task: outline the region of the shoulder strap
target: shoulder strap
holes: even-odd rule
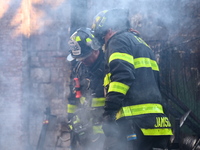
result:
[[[81,67],[82,63],[83,62],[77,62],[77,63],[73,69],[73,71],[77,76],[78,74],[78,73]]]

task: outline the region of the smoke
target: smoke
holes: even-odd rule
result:
[[[0,118],[1,122],[0,127],[0,149],[5,150],[12,150],[16,149],[25,150],[35,149],[41,129],[44,116],[45,107],[47,107],[53,98],[62,99],[62,103],[57,107],[55,112],[58,114],[66,115],[64,103],[66,91],[66,89],[64,89],[67,72],[63,62],[65,62],[64,59],[57,60],[52,56],[57,55],[62,56],[64,52],[63,44],[67,37],[67,29],[69,25],[69,13],[67,1],[51,1],[51,3],[46,2],[46,6],[42,0],[33,1],[25,0],[10,0],[1,2],[0,21],[0,28],[1,26],[0,35],[0,85],[0,110],[1,114]],[[31,73],[33,67],[40,68],[45,75],[40,74],[36,80],[32,79]],[[48,54],[38,55],[38,53],[45,50],[50,52]],[[43,39],[42,45],[39,45],[38,39]],[[39,88],[44,89],[43,93],[38,92]],[[52,95],[52,99],[48,99],[48,95]],[[51,71],[49,64],[54,67]],[[34,40],[35,35],[40,35],[35,39]],[[47,64],[48,65],[44,67],[42,63]],[[56,78],[57,83],[53,83],[53,82]],[[44,83],[48,79],[49,77],[48,83]],[[49,87],[50,91],[46,92]],[[43,38],[39,38],[39,36],[43,36]],[[54,90],[51,92],[52,86]],[[45,98],[41,97],[45,94]],[[49,38],[54,36],[56,38]]]
[[[189,13],[187,9],[185,9],[189,2],[192,2],[188,0],[174,0],[176,1],[170,0],[166,1],[166,0],[130,0],[123,1],[123,0],[112,1],[106,2],[105,1],[91,2],[89,6],[88,5],[91,16],[89,20],[89,25],[90,27],[93,18],[98,12],[106,9],[117,8],[115,7],[122,8],[128,8],[130,12],[130,16],[132,25],[133,28],[137,29],[143,34],[150,36],[156,35],[157,30],[159,30],[159,28],[166,28],[170,35],[174,34],[179,32],[181,28],[180,27],[181,25],[186,23],[189,22],[189,18],[184,18],[183,20],[180,18],[184,17],[184,15]],[[146,28],[141,28],[144,26]]]
[[[99,12],[103,10],[114,8],[128,8],[130,12],[130,16],[131,22],[132,27],[138,30],[141,34],[143,36],[151,40],[163,40],[167,41],[170,37],[172,37],[176,35],[182,31],[182,26],[183,26],[189,22],[191,18],[185,17],[184,16],[189,14],[188,10],[184,8],[189,4],[190,0],[117,0],[103,1],[105,0],[99,1],[94,1],[90,0],[87,7],[88,7],[88,15],[89,17],[87,21],[88,27],[91,27],[92,22],[95,15]],[[76,8],[77,12],[80,8]],[[154,39],[151,37],[155,37]]]
[[[7,150],[19,149],[23,150],[24,145],[30,146],[29,149],[35,149],[39,135],[41,130],[43,115],[46,106],[53,104],[55,115],[65,116],[65,97],[68,89],[66,86],[66,78],[69,78],[67,67],[62,60],[51,56],[57,55],[60,59],[67,52],[67,48],[68,29],[70,25],[70,5],[67,0],[50,1],[38,0],[8,0],[0,2],[3,9],[0,10],[0,23],[1,27],[0,34],[0,96],[0,109],[1,115],[0,136],[0,149]],[[87,8],[88,13],[87,24],[89,28],[91,26],[93,17],[100,11],[118,7],[129,8],[132,21],[132,26],[140,31],[150,37],[155,35],[159,28],[164,26],[170,35],[174,35],[175,33],[179,33],[182,26],[190,21],[189,17],[183,18],[190,15],[186,8],[192,0],[111,0],[107,1],[103,0],[96,1],[92,0],[88,0]],[[39,75],[41,70],[44,74],[37,76],[37,80],[33,79],[29,73],[34,71]],[[80,14],[77,18],[77,24],[82,19]],[[75,8],[76,11],[83,10],[80,8]],[[141,28],[146,25],[149,28]],[[40,68],[38,72],[35,68]],[[44,88],[44,92],[39,90]],[[87,15],[85,12],[81,15]]]

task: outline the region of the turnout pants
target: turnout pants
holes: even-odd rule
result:
[[[144,136],[139,127],[135,124],[133,120],[128,120],[124,119],[117,122],[119,126],[119,136],[117,137],[106,137],[104,145],[104,150],[153,150],[153,148],[160,148],[164,149],[167,148],[170,136]]]

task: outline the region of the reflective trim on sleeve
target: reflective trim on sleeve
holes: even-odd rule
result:
[[[93,130],[94,134],[101,133],[99,134],[103,134],[104,133],[102,129],[102,126],[100,125],[98,126],[93,126]]]
[[[99,98],[93,98],[92,101],[91,107],[101,107],[105,105],[105,98],[103,97]]]
[[[107,86],[111,81],[110,77],[111,75],[111,73],[107,73],[109,74],[106,74],[104,78],[104,82],[103,86]]]
[[[109,86],[108,92],[116,92],[121,93],[125,95],[129,89],[129,86],[125,84],[118,82],[111,82]]]
[[[133,61],[134,63],[134,59],[132,55],[125,53],[121,53],[117,52],[112,54],[111,55],[109,58],[109,63],[114,60],[118,59],[123,60],[129,63],[134,64]]]
[[[135,58],[134,61],[134,65],[136,69],[139,68],[145,67],[149,67],[153,69],[151,70],[159,71],[159,68],[156,61],[155,60],[151,60],[150,58],[141,57],[139,58]]]
[[[74,119],[76,120],[73,120],[73,124],[76,124],[80,122],[80,120],[78,116],[76,115]]]
[[[172,130],[168,128],[161,128],[157,129],[159,128],[153,129],[147,129],[141,128],[141,132],[142,131],[144,135],[148,136],[152,136],[165,135],[173,135]]]
[[[81,97],[80,99],[80,103],[83,104],[85,103],[86,99],[85,97]]]
[[[74,113],[76,111],[77,107],[78,106],[74,105],[68,104],[67,107],[67,112],[70,113]]]
[[[110,56],[109,61],[109,63],[114,60],[118,59],[123,60],[134,65],[135,69],[141,68],[144,67],[148,68],[152,68],[152,70],[159,71],[159,68],[157,62],[155,60],[151,60],[150,58],[141,57],[139,58],[135,58],[131,55],[124,53],[120,53],[116,52],[118,53],[114,53]]]
[[[72,131],[73,127],[72,124],[71,126],[70,124],[69,127]]]
[[[162,105],[159,104],[155,104],[151,103],[149,104],[144,104],[134,105],[130,106],[122,107],[116,115],[116,120],[123,117],[127,117],[139,115],[145,114],[156,113],[160,113],[164,114]]]

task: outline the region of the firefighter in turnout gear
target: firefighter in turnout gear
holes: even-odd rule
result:
[[[68,114],[68,119],[71,123],[72,127],[71,140],[71,145],[72,149],[77,150],[102,150],[103,145],[104,141],[104,136],[101,124],[102,124],[102,118],[103,108],[105,104],[104,89],[103,85],[104,71],[105,64],[104,63],[104,54],[101,49],[100,45],[94,36],[89,28],[80,28],[70,37],[69,44],[70,53],[67,58],[68,61],[72,61],[75,64],[71,73],[71,85],[70,87],[71,91],[68,97],[68,104],[67,108]]]
[[[119,8],[109,10],[105,10],[97,14],[94,19],[92,27],[95,36],[101,44],[105,44],[105,62],[106,66],[105,70],[106,74],[104,80],[104,84],[106,91],[106,98],[103,116],[103,123],[102,125],[104,133],[106,136],[105,145],[105,149],[114,150],[151,150],[154,148],[166,148],[170,136],[172,134],[171,124],[163,109],[164,103],[159,88],[159,68],[154,56],[153,52],[149,46],[142,39],[136,31],[130,29],[129,18],[128,20],[129,14],[128,10]],[[110,141],[108,137],[116,137],[115,141]]]

